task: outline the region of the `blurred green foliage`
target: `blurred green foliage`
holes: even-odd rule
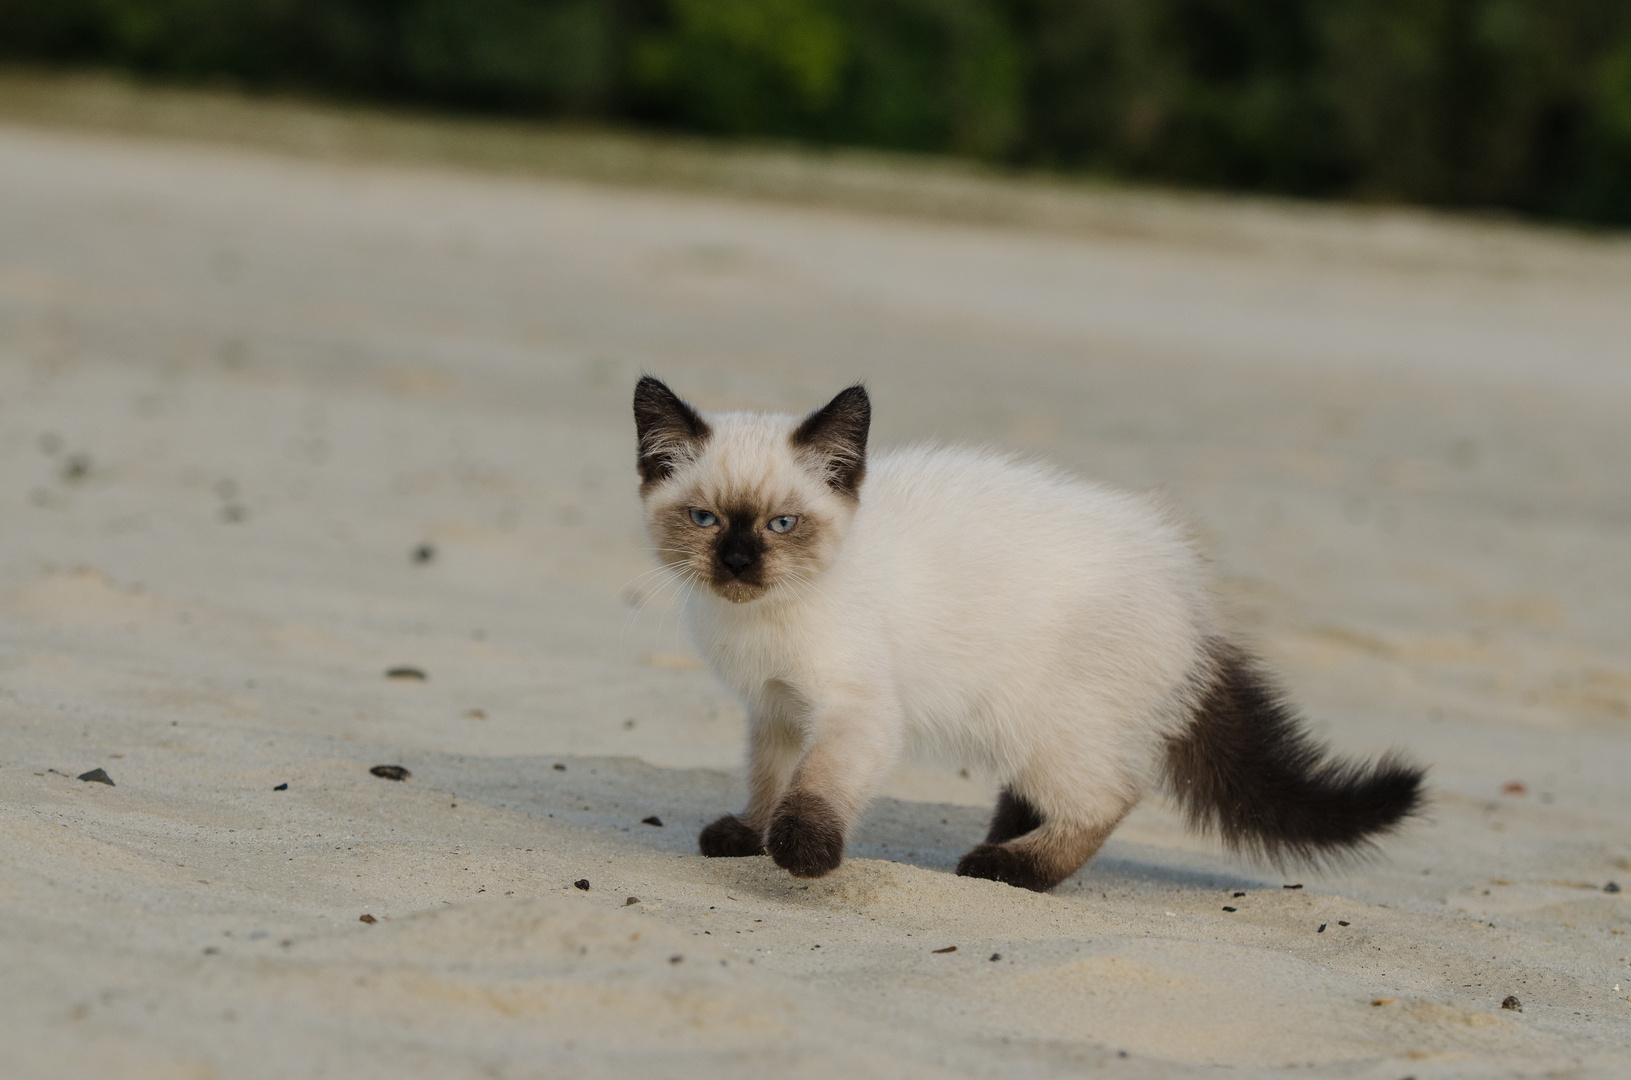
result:
[[[250,88],[287,88],[465,108],[625,121],[719,134],[956,153],[996,162],[1226,188],[1498,208],[1585,222],[1631,225],[1631,0],[0,0],[0,57],[35,62],[109,65],[152,76],[192,80],[229,78]]]

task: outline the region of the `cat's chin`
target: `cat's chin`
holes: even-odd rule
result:
[[[767,586],[749,584],[738,580],[712,583],[711,588],[715,595],[732,603],[739,604],[749,603],[763,596],[768,590]]]

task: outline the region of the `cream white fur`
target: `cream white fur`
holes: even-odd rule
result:
[[[1204,644],[1216,625],[1201,561],[1174,515],[1156,498],[1084,482],[1046,466],[983,450],[919,447],[871,455],[857,503],[822,484],[818,463],[797,459],[787,440],[799,418],[760,414],[707,415],[713,436],[646,497],[648,524],[688,502],[751,492],[770,510],[817,515],[832,536],[799,572],[750,602],[732,602],[699,585],[685,602],[688,623],[700,652],[749,708],[753,796],[742,818],[760,828],[791,783],[818,788],[852,824],[881,780],[903,755],[981,769],[1031,802],[1052,827],[1106,833],[1157,778],[1161,742],[1184,724],[1204,672]],[[684,571],[674,553],[657,556]]]

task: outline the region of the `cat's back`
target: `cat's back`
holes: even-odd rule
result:
[[[1000,537],[1019,547],[1056,538],[1092,546],[1121,539],[1135,539],[1189,551],[1184,527],[1169,507],[1157,497],[1079,478],[1061,469],[1012,454],[965,447],[918,446],[887,452],[873,459],[861,499],[862,518],[924,539],[971,542]]]
[[[1005,593],[1017,603],[1038,604],[1111,587],[1191,594],[1201,590],[1199,559],[1182,522],[1164,501],[1154,496],[1080,479],[1060,469],[1014,455],[971,448],[919,446],[880,454],[870,462],[852,539],[901,581],[958,592]]]

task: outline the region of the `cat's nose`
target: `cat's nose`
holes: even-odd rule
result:
[[[734,573],[739,575],[742,571],[754,561],[752,556],[746,552],[737,551],[722,555],[721,561]]]

